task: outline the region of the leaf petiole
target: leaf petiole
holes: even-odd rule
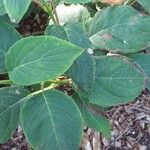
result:
[[[14,83],[10,80],[0,80],[0,85],[8,85]]]

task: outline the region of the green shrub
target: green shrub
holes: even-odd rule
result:
[[[0,81],[0,85],[6,85],[6,87],[0,89],[0,143],[4,143],[10,138],[17,127],[20,124],[29,143],[34,149],[45,150],[74,150],[78,149],[82,135],[84,125],[101,132],[105,136],[109,138],[111,135],[111,127],[108,120],[101,114],[97,113],[96,109],[103,111],[113,106],[130,102],[134,100],[141,92],[145,88],[149,88],[150,74],[150,55],[142,51],[150,48],[150,0],[136,0],[145,10],[144,14],[132,7],[133,0],[115,2],[111,0],[101,1],[111,4],[120,4],[115,6],[111,6],[90,0],[69,0],[55,1],[33,0],[36,3],[42,8],[49,17],[50,21],[43,35],[23,37],[17,32],[12,23],[19,23],[28,10],[29,6],[33,5],[32,0],[7,0],[3,0],[0,6],[0,13],[1,17],[0,24],[0,74],[8,75],[9,79]],[[65,85],[73,90],[73,94],[66,93],[56,90],[59,87]],[[94,5],[99,9],[94,16],[89,16],[95,12],[91,6]],[[9,15],[10,21],[6,22],[3,15]],[[61,2],[70,3],[65,5]]]

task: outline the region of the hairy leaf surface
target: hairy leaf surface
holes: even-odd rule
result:
[[[79,144],[81,139],[82,131],[82,119],[81,114],[79,110],[76,105],[71,98],[64,94],[58,91],[52,90],[34,96],[29,99],[24,106],[22,110],[22,113],[21,118],[24,131],[25,134],[29,142],[34,149],[49,150],[76,150],[79,148]]]
[[[100,57],[95,58],[95,71],[93,87],[87,92],[83,91],[83,95],[87,97],[91,103],[96,104],[103,107],[107,107],[121,104],[129,102],[135,99],[140,92],[141,92],[144,85],[144,77],[138,69],[130,62],[125,58],[120,57],[116,56],[109,56],[105,57]],[[81,90],[80,93],[82,92]]]
[[[147,77],[147,79],[148,77],[150,81],[150,54],[134,54],[133,56],[132,54],[130,58],[134,60],[143,70]]]
[[[146,78],[149,80],[146,80],[146,87],[150,89],[150,54],[134,54],[133,56],[132,54],[130,58],[134,60],[138,65],[138,66],[142,68],[143,71],[146,76]]]
[[[144,79],[143,75],[141,74],[139,70],[134,67],[130,62],[124,58],[118,57],[113,57],[109,56],[111,57],[102,57],[95,60],[96,65],[95,78],[95,82],[93,88],[89,94],[89,98],[90,102],[101,105],[102,106],[107,106],[116,105],[129,102],[133,100],[134,100],[141,91],[143,87]]]
[[[69,22],[67,23],[63,26],[59,26],[51,25],[46,28],[45,34],[48,35],[52,35],[62,39],[70,41],[70,42],[83,48],[87,48],[91,47],[91,43],[88,36],[86,32],[85,26],[81,23],[77,22]]]
[[[82,89],[86,91],[90,90],[92,88],[94,80],[94,60],[93,60],[91,55],[85,51],[80,57],[75,60],[72,66],[67,70],[66,74],[69,75],[78,86],[78,88]]]
[[[13,132],[14,132],[17,127],[20,116],[20,111],[23,100],[22,98],[23,98],[28,94],[27,90],[24,89],[20,87],[8,87],[4,88],[1,88],[0,91],[0,143],[4,143],[5,142],[9,139],[11,138]]]
[[[112,6],[114,7],[109,7],[103,10],[98,12],[95,16],[92,24],[90,28],[90,32],[89,34],[91,35],[90,39],[95,46],[99,48],[107,50],[114,53],[131,53],[139,51],[146,47],[150,46],[150,27],[149,29],[150,23],[150,16],[141,14],[137,11],[131,7],[127,6]]]
[[[0,16],[6,14],[6,13],[5,7],[3,1],[1,1],[0,6]]]
[[[82,115],[85,125],[86,126],[94,129],[98,132],[102,132],[103,135],[107,137],[110,137],[111,135],[111,127],[109,122],[107,118],[106,118],[100,114],[98,114],[94,108],[93,110],[91,106],[90,108],[90,104],[86,103],[79,95],[75,94],[74,96],[73,94],[73,98],[78,105],[82,114]]]
[[[8,24],[1,21],[0,22],[0,74],[4,73],[6,72],[5,61],[5,55],[6,53],[13,44],[21,38],[20,34],[15,30],[15,28],[9,25]]]
[[[18,23],[22,18],[28,9],[30,4],[32,0],[3,0],[5,7],[6,10],[12,22],[16,22]]]
[[[6,65],[9,72],[9,76],[12,81],[17,84],[22,85],[30,85],[51,79],[53,79],[61,75],[71,66],[73,62],[83,51],[80,47],[74,45],[66,41],[64,41],[55,37],[49,36],[39,36],[34,37],[31,37],[25,38],[17,42],[14,46],[10,48],[6,55]]]

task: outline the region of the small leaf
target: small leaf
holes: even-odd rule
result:
[[[98,132],[102,132],[102,133],[104,136],[109,138],[111,135],[111,127],[109,122],[108,119],[101,115],[95,112],[97,111],[93,110],[88,106],[91,105],[82,100],[82,98],[77,95],[76,95],[74,96],[73,97],[77,103],[79,107],[82,114],[85,125],[96,130]]]
[[[20,114],[21,104],[23,103],[23,99],[22,98],[26,96],[28,94],[27,90],[24,89],[20,87],[8,87],[4,88],[1,88],[0,91],[0,143],[4,143],[5,142],[10,138],[11,138],[12,134],[15,130],[17,127],[20,116]]]
[[[4,5],[3,0],[2,0],[0,4],[0,16],[6,14],[5,6]]]
[[[74,45],[68,42],[62,40],[55,37],[49,36],[37,36],[35,37],[28,37],[23,39],[19,41],[14,45],[9,50],[6,55],[6,65],[9,72],[9,76],[12,81],[17,84],[22,85],[30,85],[38,83],[52,79],[53,79],[61,75],[71,66],[73,62],[83,51],[81,48]]]
[[[11,21],[17,23],[20,21],[28,9],[30,4],[32,0],[3,0],[5,7],[6,10],[9,16]]]
[[[20,34],[15,30],[15,28],[9,25],[8,24],[1,21],[0,22],[0,74],[5,73],[6,73],[5,62],[5,55],[6,53],[13,44],[21,38]]]
[[[141,4],[145,10],[149,12],[150,14],[150,0],[137,0],[137,2]]]
[[[90,35],[91,35],[90,39],[94,46],[98,47],[99,48],[107,50],[113,53],[124,53],[122,54],[129,53],[133,53],[141,50],[146,47],[150,46],[150,39],[149,41],[150,33],[150,27],[149,29],[150,23],[150,16],[141,14],[137,11],[131,7],[127,6],[123,5],[125,6],[110,7],[98,12],[95,16],[90,28]]]
[[[71,98],[64,94],[58,91],[52,90],[34,96],[29,99],[24,106],[22,110],[21,118],[24,131],[25,134],[29,142],[34,149],[47,150],[76,150],[79,148],[79,144],[81,139],[82,131],[82,118],[80,113],[76,105]]]
[[[91,43],[87,34],[86,35],[86,30],[84,25],[82,23],[76,22],[69,22],[67,23],[63,26],[59,26],[51,25],[46,28],[45,34],[48,35],[52,35],[62,39],[65,40],[69,41],[74,44],[83,48],[87,48],[91,47]]]

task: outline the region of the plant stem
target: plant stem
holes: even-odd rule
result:
[[[54,17],[51,10],[47,4],[45,2],[45,7],[46,9],[48,14],[51,18],[55,25],[56,23],[57,25],[57,22]]]
[[[53,83],[50,85],[50,86],[37,91],[30,94],[27,96],[33,96],[48,90],[54,89],[62,85],[67,84],[71,84],[72,82],[72,80],[70,79],[66,79],[64,80],[55,81],[53,80],[48,81]]]
[[[65,84],[71,84],[72,82],[72,80],[70,79],[66,79],[62,80],[49,80],[49,82],[56,84],[62,85]]]
[[[130,6],[132,6],[136,1],[137,0],[133,0],[131,4],[130,2]]]
[[[45,10],[44,6],[41,4],[43,3],[41,3],[37,0],[33,0],[33,2],[40,6],[43,10]]]
[[[51,10],[45,1],[42,0],[42,4],[41,2],[37,0],[33,0],[33,2],[34,2],[40,6],[47,14],[48,12],[48,14],[51,18],[55,25],[56,23],[57,25],[57,22],[54,17]]]
[[[60,25],[59,20],[55,6],[54,2],[52,1],[54,0],[52,0],[51,4],[55,15],[57,25]]]
[[[130,0],[125,4],[127,5],[131,5],[132,6],[134,2],[135,4],[136,0]]]
[[[14,83],[10,80],[0,80],[0,85],[8,85]]]

